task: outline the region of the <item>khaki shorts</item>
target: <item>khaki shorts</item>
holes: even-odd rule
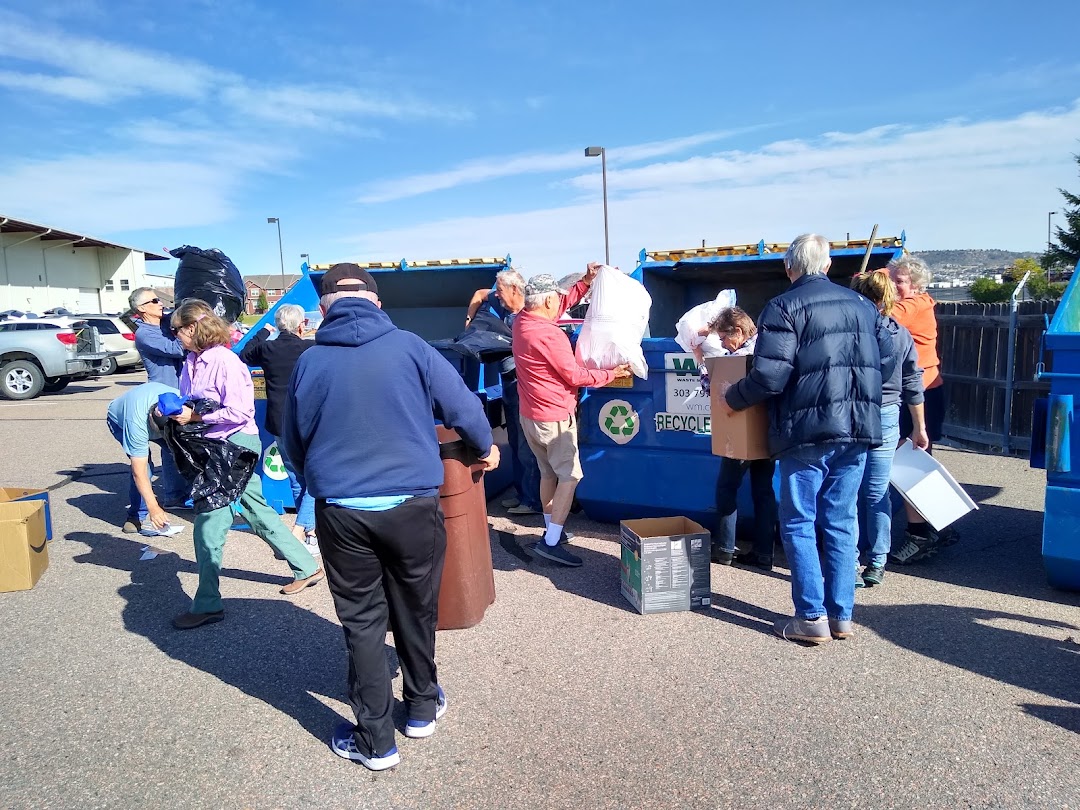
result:
[[[556,422],[535,421],[521,415],[520,420],[522,431],[536,458],[542,478],[557,478],[560,483],[582,481],[583,475],[579,460],[576,420],[572,414],[568,419]]]

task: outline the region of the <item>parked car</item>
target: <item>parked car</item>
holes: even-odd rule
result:
[[[35,398],[43,392],[59,392],[73,380],[88,378],[99,374],[99,366],[111,357],[111,353],[103,349],[97,331],[85,321],[60,318],[10,321],[0,322],[0,396],[14,400],[25,400]]]
[[[134,329],[118,316],[105,314],[80,314],[71,317],[78,320],[84,320],[97,330],[104,348],[112,354],[118,352],[104,361],[100,368],[100,374],[107,375],[116,372],[118,368],[129,369],[138,366],[141,362],[141,358],[135,346],[135,338]]]

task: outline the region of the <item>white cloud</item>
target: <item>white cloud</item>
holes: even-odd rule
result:
[[[20,73],[12,71],[0,71],[0,86],[19,91],[30,91],[34,93],[43,93],[86,103],[101,104],[114,100],[117,96],[117,91],[93,80],[71,76],[60,77],[41,74]]]
[[[514,176],[572,171],[588,164],[591,159],[584,157],[584,147],[571,151],[491,157],[464,162],[453,168],[443,171],[419,174],[375,182],[364,188],[357,202],[369,204],[405,199],[428,193]],[[684,151],[691,148],[731,136],[735,131],[698,133],[691,136],[607,149],[607,161],[612,165],[630,163]]]
[[[630,269],[640,248],[667,249],[709,245],[788,241],[799,232],[818,231],[834,239],[866,237],[875,221],[882,236],[907,231],[911,249],[982,247],[1037,250],[1045,237],[1045,212],[1058,206],[1058,186],[1074,187],[1076,138],[1080,128],[1080,103],[1071,107],[985,122],[950,122],[927,128],[888,126],[851,134],[829,134],[815,140],[776,142],[757,149],[609,171],[612,260]],[[587,201],[542,210],[411,223],[378,232],[353,234],[343,241],[352,256],[374,260],[511,254],[526,272],[565,273],[603,254],[603,223],[598,178],[594,172],[575,178],[574,185],[591,192]],[[529,191],[517,189],[519,200]]]

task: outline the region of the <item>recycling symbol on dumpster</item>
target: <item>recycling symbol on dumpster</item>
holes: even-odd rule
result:
[[[264,456],[263,465],[263,471],[266,476],[274,480],[285,480],[288,475],[281,457],[280,451],[276,442],[273,442],[267,449]]]
[[[599,426],[604,435],[616,443],[622,445],[628,443],[638,434],[640,425],[639,415],[627,401],[619,399],[613,399],[600,409]]]

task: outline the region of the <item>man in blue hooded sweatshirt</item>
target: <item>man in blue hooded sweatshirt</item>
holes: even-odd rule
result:
[[[316,335],[316,345],[299,357],[290,382],[280,437],[299,477],[316,500],[316,523],[327,579],[344,632],[350,658],[349,697],[357,725],[345,724],[334,733],[331,745],[336,754],[380,771],[399,764],[392,717],[393,695],[383,647],[388,617],[403,675],[403,696],[408,708],[407,737],[430,737],[448,702],[437,680],[434,653],[438,601],[446,544],[445,528],[437,496],[444,477],[433,420],[455,429],[489,471],[498,466],[499,456],[483,406],[451,365],[417,335],[398,329],[381,309],[375,278],[353,263],[336,264],[322,277],[320,306],[325,317]]]

